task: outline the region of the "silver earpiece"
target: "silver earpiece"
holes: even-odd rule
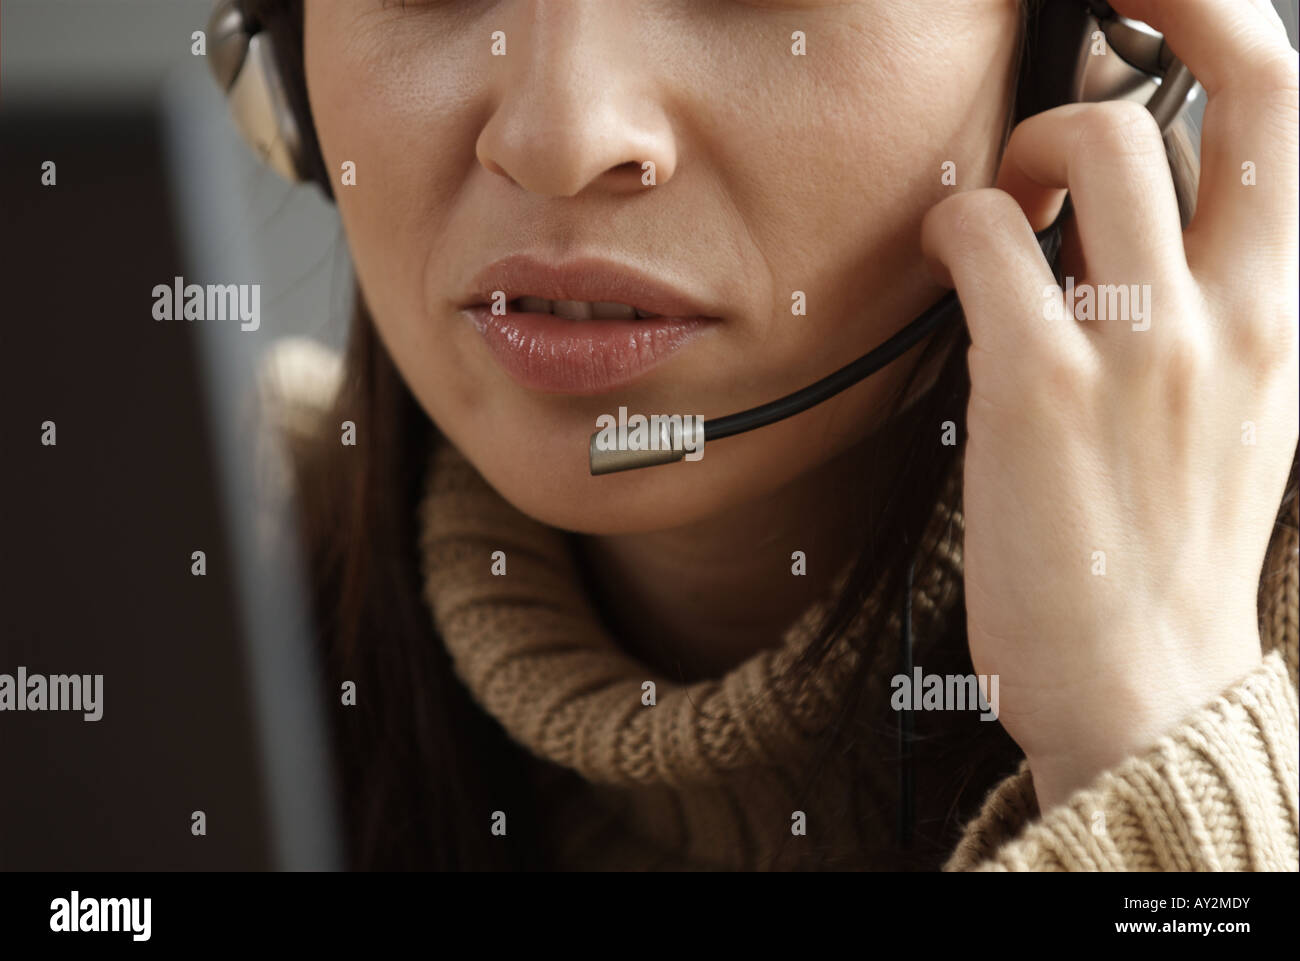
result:
[[[234,122],[244,139],[261,159],[290,182],[303,180],[303,139],[284,89],[270,36],[262,33],[250,33],[245,16],[234,0],[218,0],[207,27],[210,66],[219,85],[227,97]]]
[[[1079,101],[1088,102],[1116,99],[1139,99],[1144,101],[1162,131],[1167,132],[1186,104],[1196,82],[1189,69],[1176,58],[1161,35],[1119,18],[1112,13],[1098,15],[1094,4],[1094,14],[1108,50],[1103,54],[1095,53],[1092,32],[1080,50],[1076,68],[1076,88]]]

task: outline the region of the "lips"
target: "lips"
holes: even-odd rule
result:
[[[498,364],[522,386],[548,393],[593,394],[623,386],[644,375],[719,321],[721,311],[707,297],[695,295],[635,269],[590,257],[557,265],[519,254],[496,262],[476,276],[461,308],[484,339]],[[505,314],[493,313],[493,303],[505,303]]]

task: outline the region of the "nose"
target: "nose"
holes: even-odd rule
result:
[[[476,142],[476,154],[481,166],[533,193],[553,197],[572,197],[589,188],[626,194],[647,189],[652,171],[654,185],[662,185],[672,178],[677,163],[674,137],[649,51],[637,44],[634,4],[590,0],[520,0],[504,28],[505,54],[490,57],[489,68],[498,71],[490,86],[494,107]]]

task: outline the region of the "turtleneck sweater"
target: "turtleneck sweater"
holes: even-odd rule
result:
[[[688,684],[663,676],[626,654],[602,624],[588,596],[568,537],[525,516],[504,501],[451,445],[438,445],[429,464],[420,525],[426,601],[460,678],[478,703],[543,763],[536,775],[559,868],[769,869],[823,865],[870,869],[873,847],[881,858],[894,843],[895,767],[887,757],[864,769],[833,763],[807,792],[820,741],[860,661],[845,636],[803,686],[793,665],[825,610],[816,604],[786,632],[781,648],[757,653],[721,677]],[[1145,754],[1111,772],[1047,818],[1039,817],[1027,767],[995,786],[984,809],[958,842],[950,867],[1296,868],[1297,703],[1286,660],[1295,673],[1295,534],[1290,530],[1271,560],[1276,566],[1289,548],[1291,561],[1279,581],[1285,595],[1265,618],[1270,654],[1265,664]],[[961,570],[959,476],[951,476],[935,512],[928,537],[939,540],[933,561],[914,582],[913,614],[917,637],[932,636]],[[918,781],[928,784],[923,749]],[[874,683],[869,690],[877,699],[889,688]],[[806,834],[793,834],[799,811]]]
[[[630,656],[600,620],[570,535],[526,517],[499,496],[453,446],[441,440],[429,456],[417,526],[425,602],[457,675],[476,703],[527,749],[548,859],[558,869],[717,870],[925,868],[952,870],[1296,870],[1300,865],[1300,708],[1296,705],[1300,606],[1296,503],[1274,536],[1262,573],[1259,614],[1264,663],[1192,713],[1149,749],[1124,761],[1050,811],[1039,811],[1028,764],[1018,753],[960,785],[953,775],[967,749],[1006,735],[969,711],[934,712],[916,742],[917,823],[941,846],[907,852],[895,836],[898,798],[896,733],[883,723],[866,751],[826,754],[820,749],[846,698],[855,693],[867,701],[865,716],[887,718],[899,618],[872,644],[850,643],[878,601],[875,595],[822,662],[806,675],[794,663],[826,614],[833,590],[787,629],[779,647],[758,652],[718,677],[687,683],[664,675]],[[930,549],[912,581],[916,665],[926,667],[954,654],[930,647],[948,618],[965,616],[954,601],[961,576],[960,462],[945,482],[925,537]],[[268,364],[287,409],[279,424],[306,433],[329,397],[337,360],[288,347]],[[871,660],[865,691],[849,690],[864,656]],[[967,818],[961,797],[973,798]]]

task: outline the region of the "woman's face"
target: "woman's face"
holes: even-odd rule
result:
[[[991,183],[1002,143],[1020,15],[1018,0],[824,0],[425,0],[336,0],[304,4],[306,73],[314,120],[362,291],[390,355],[428,415],[506,500],[546,524],[588,533],[622,533],[682,526],[767,493],[826,463],[877,426],[912,354],[831,401],[777,425],[709,444],[700,461],[592,477],[587,442],[605,413],[721,416],[771,400],[809,384],[876,346],[943,293],[928,276],[919,254],[919,225],[926,210],[952,191]],[[647,318],[539,316],[522,297],[560,298],[611,302],[664,316]],[[500,289],[506,315],[465,307],[487,301]],[[355,186],[339,185],[347,161],[355,162]]]

